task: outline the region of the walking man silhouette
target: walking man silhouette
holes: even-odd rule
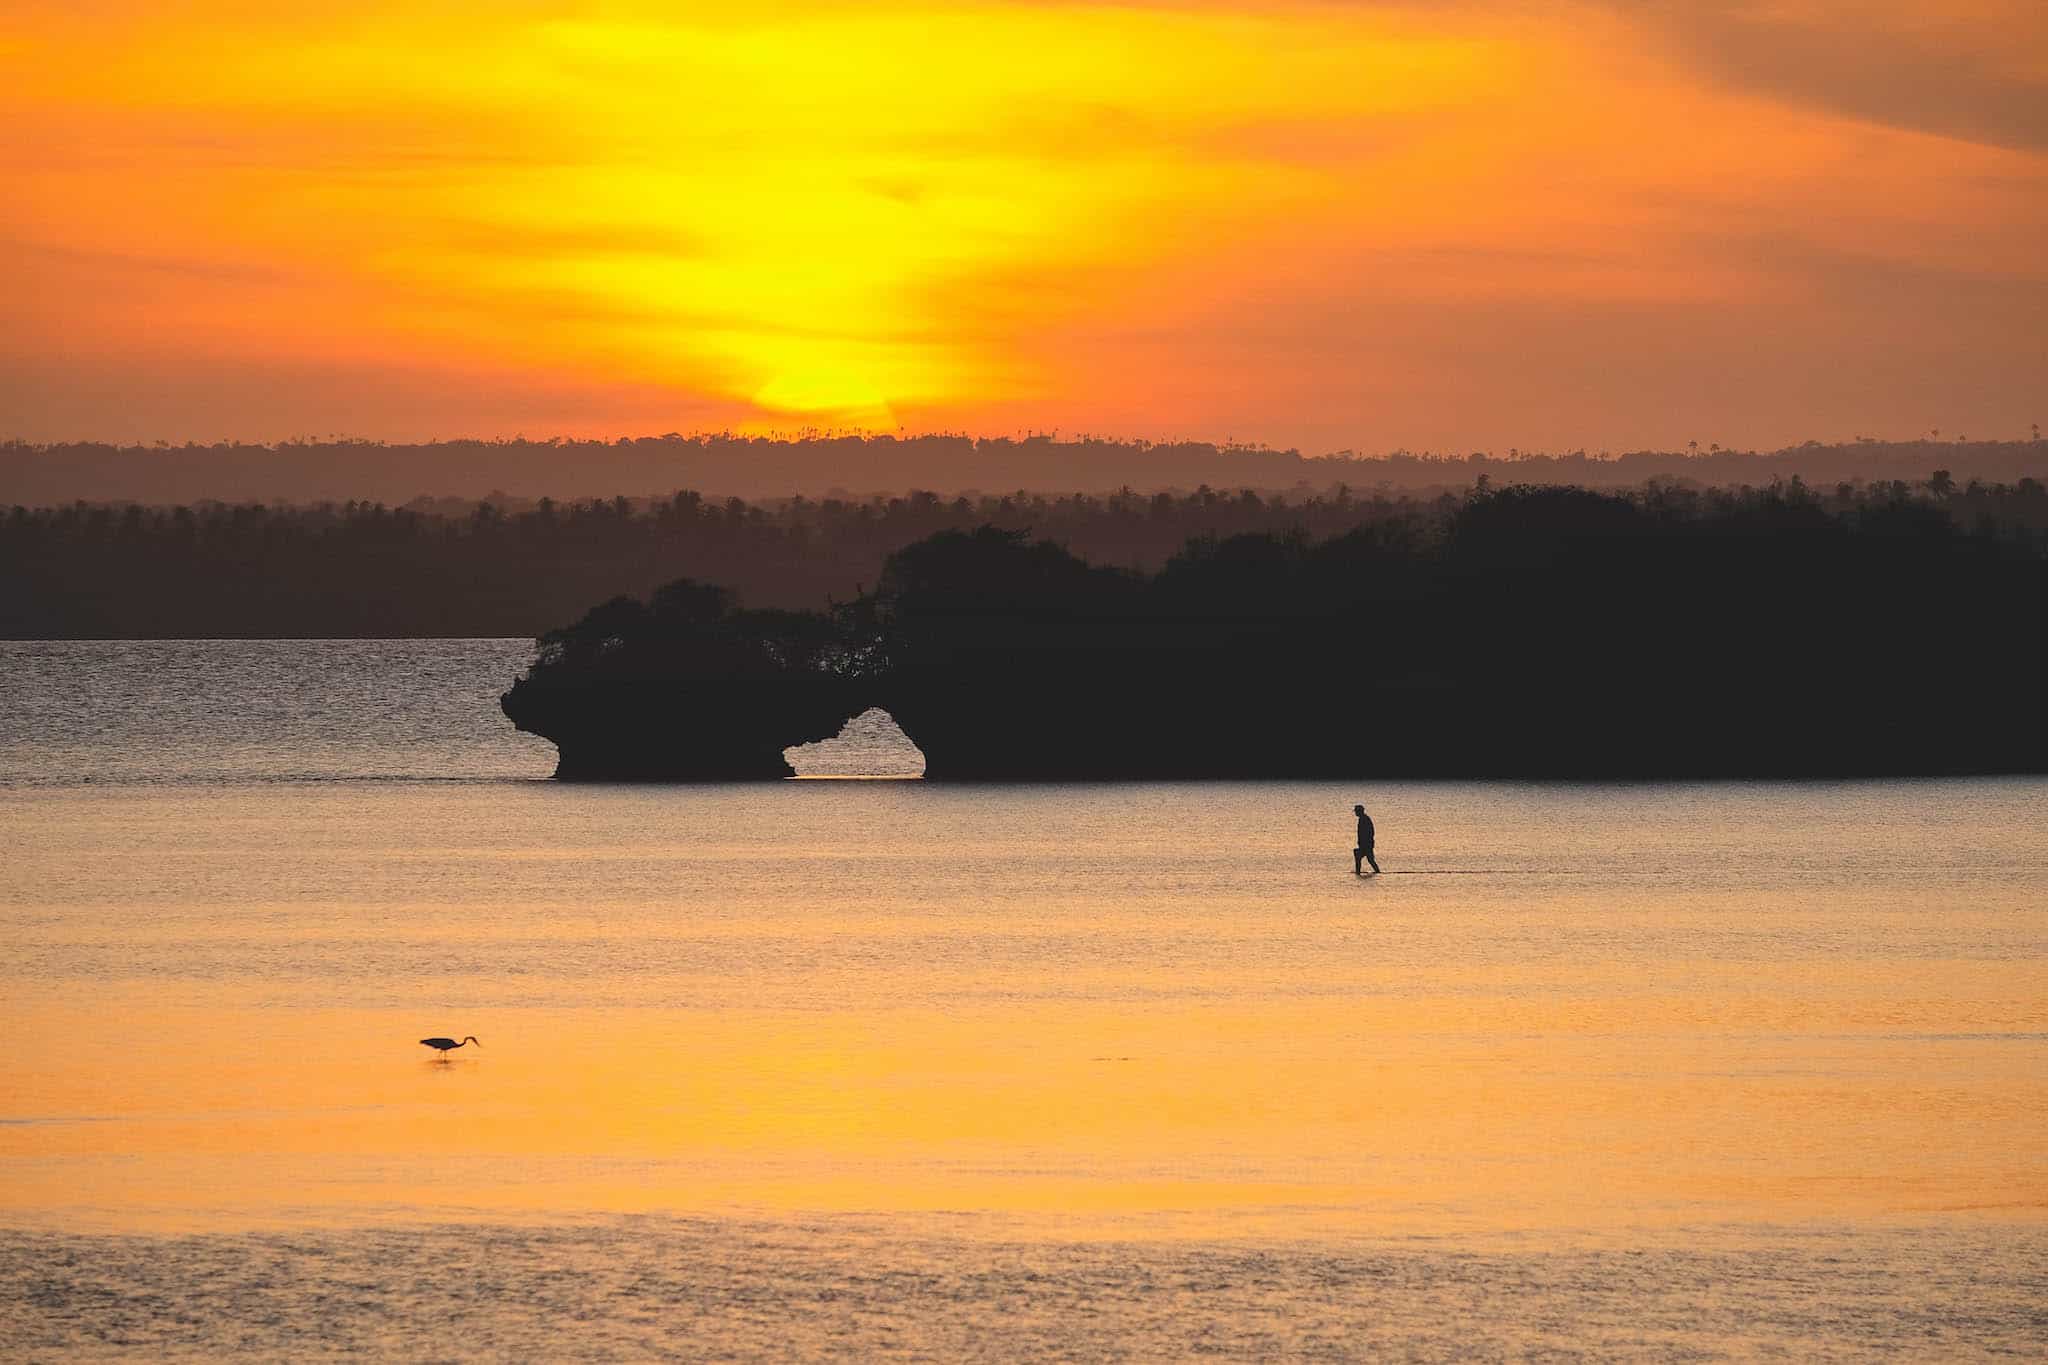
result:
[[[1375,874],[1379,873],[1380,869],[1374,857],[1374,842],[1375,832],[1373,822],[1362,805],[1356,805],[1354,809],[1357,819],[1357,844],[1354,849],[1354,873],[1362,876],[1362,864],[1370,864]]]

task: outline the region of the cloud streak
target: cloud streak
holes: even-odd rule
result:
[[[2030,151],[2048,148],[2048,26],[2048,9],[2033,3],[1806,5],[1768,5],[1709,0],[1621,8],[1622,13],[1639,14],[1671,57],[1732,87],[1884,125]]]

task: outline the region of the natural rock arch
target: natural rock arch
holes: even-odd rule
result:
[[[871,706],[848,720],[835,737],[786,749],[784,756],[799,777],[874,778],[900,778],[923,777],[927,760],[888,711],[879,706]]]

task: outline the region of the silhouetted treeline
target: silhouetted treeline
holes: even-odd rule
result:
[[[1655,487],[1630,495],[1520,486],[1433,505],[1407,503],[1329,540],[1298,530],[1196,538],[1154,575],[1085,561],[1056,544],[992,527],[943,531],[892,554],[874,590],[827,613],[748,613],[698,584],[673,584],[648,604],[616,600],[545,636],[533,671],[504,698],[508,715],[559,744],[564,777],[779,776],[781,752],[869,705],[885,707],[926,755],[929,776],[986,779],[1359,775],[1778,775],[2048,770],[2048,722],[2039,689],[2039,620],[2048,596],[2048,537],[2010,521],[1958,519],[1957,500],[2040,499],[2043,489],[1955,491],[1942,479],[1930,489],[1819,494],[1800,484],[1722,494]]]
[[[1926,480],[1937,467],[1994,483],[2048,475],[2048,448],[2039,441],[1949,440],[1814,442],[1772,452],[1736,451],[1699,441],[1683,452],[1406,452],[1360,458],[1349,452],[1319,457],[1255,446],[1084,439],[852,436],[777,439],[726,434],[670,435],[612,440],[458,440],[406,445],[350,440],[136,446],[0,443],[0,505],[55,505],[78,500],[137,503],[378,501],[399,505],[421,496],[575,499],[619,493],[657,495],[692,487],[714,497],[859,496],[927,488],[944,493],[1008,490],[1190,490],[1202,485],[1275,491],[1329,490],[1337,484],[1392,493],[1463,489],[1483,474],[1498,482],[1622,488],[1661,478],[1728,486],[1800,477],[1818,485],[1847,480]]]
[[[530,636],[614,595],[644,596],[659,585],[685,576],[730,586],[749,607],[815,608],[875,585],[891,552],[941,531],[988,525],[1053,541],[1098,565],[1156,570],[1193,538],[1269,532],[1325,540],[1360,528],[1400,525],[1419,538],[1440,534],[1467,499],[1355,495],[1348,490],[1297,497],[1204,489],[1185,495],[909,497],[862,500],[714,501],[687,492],[663,500],[538,503],[514,513],[486,503],[461,512],[355,503],[299,509],[256,506],[15,508],[0,520],[0,634],[10,638]],[[1957,484],[1945,474],[1916,487],[1901,482],[1812,490],[1799,481],[1760,491],[1653,485],[1626,498],[1665,519],[1698,520],[1787,499],[1851,526],[1906,503],[1972,531],[2034,543],[2048,530],[2048,490],[2039,482]]]

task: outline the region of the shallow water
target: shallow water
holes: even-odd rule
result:
[[[601,1354],[650,1350],[978,1354],[1360,1353],[1967,1354],[2040,1347],[2048,1227],[2048,781],[1639,785],[1300,783],[952,787],[904,781],[580,788],[547,782],[549,747],[509,731],[494,700],[526,658],[522,641],[0,644],[0,1143],[0,1337],[51,1350]],[[807,772],[916,772],[916,754],[873,717],[850,746],[795,754]],[[1350,808],[1365,799],[1380,825],[1381,878],[1350,875]],[[413,1040],[438,1033],[483,1040],[438,1062]]]
[[[19,1352],[41,1356],[88,1344],[92,1354],[556,1358],[684,1354],[694,1358],[1185,1359],[1190,1357],[1450,1360],[1522,1358],[1815,1359],[2037,1357],[2048,1322],[2039,1291],[2048,1263],[2039,1240],[1975,1227],[1747,1229],[1740,1238],[1651,1239],[1626,1248],[1469,1248],[1453,1242],[1360,1240],[1070,1242],[1047,1236],[995,1241],[905,1225],[900,1217],[768,1223],[652,1216],[570,1222],[331,1228],[160,1238],[87,1237],[34,1233],[0,1239],[0,1281],[22,1290],[14,1303],[0,1293],[0,1330]]]

